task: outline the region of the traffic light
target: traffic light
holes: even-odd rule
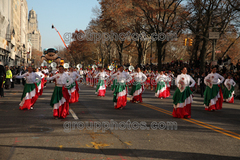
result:
[[[183,45],[186,46],[187,44],[187,38],[184,38]]]
[[[193,39],[191,38],[189,38],[189,46],[192,46],[193,42]]]

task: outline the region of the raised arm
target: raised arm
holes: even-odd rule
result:
[[[118,73],[117,71],[116,73],[112,74],[111,77],[113,79],[115,79],[117,77]]]
[[[76,81],[78,81],[81,77],[81,75],[77,72],[75,72],[76,76]]]
[[[56,78],[58,74],[55,74],[55,75],[51,77],[50,77],[45,78],[49,81],[56,79]]]
[[[93,77],[96,78],[100,75],[100,71],[96,76]]]
[[[19,76],[15,76],[15,78],[20,79],[26,77],[26,75],[29,73],[24,73],[23,75]]]

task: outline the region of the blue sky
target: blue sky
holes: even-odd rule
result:
[[[95,17],[92,12],[92,8],[99,7],[99,4],[97,0],[27,0],[29,12],[31,9],[35,9],[38,19],[38,27],[40,31],[42,38],[42,49],[47,48],[60,46],[64,47],[63,43],[60,38],[58,34],[55,30],[51,28],[53,23],[62,36],[67,32],[73,32],[77,29],[85,30],[89,23],[91,19]]]

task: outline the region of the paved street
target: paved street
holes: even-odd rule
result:
[[[112,99],[112,93],[108,87],[106,97],[101,98],[94,95],[95,89],[88,86],[81,85],[80,97],[78,103],[70,105],[71,112],[66,119],[54,119],[52,115],[52,109],[49,105],[54,85],[48,83],[46,88],[43,93],[34,106],[34,110],[26,111],[19,110],[18,104],[19,104],[23,88],[23,85],[16,85],[14,89],[5,90],[5,97],[0,99],[0,160],[106,160],[153,160],[157,159],[174,160],[178,159],[189,160],[224,160],[229,159],[236,160],[240,160],[240,101],[235,99],[235,104],[230,104],[224,103],[222,111],[208,112],[204,110],[203,103],[203,99],[196,93],[192,107],[192,119],[176,119],[171,116],[172,108],[172,96],[167,99],[159,99],[154,97],[154,91],[146,90],[143,95],[143,99],[144,103],[136,104],[128,103],[125,109],[121,110],[114,109]],[[112,128],[106,125],[114,121],[115,124],[122,124],[126,122],[133,124],[139,123],[144,124],[141,128],[137,129],[137,125],[131,125],[125,129],[123,125],[115,129],[116,125]],[[96,124],[95,128],[90,126],[82,126],[87,123]],[[159,127],[150,125],[158,121]],[[104,126],[108,129],[104,132],[102,131]],[[173,96],[174,91],[170,91]]]

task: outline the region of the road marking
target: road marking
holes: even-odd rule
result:
[[[123,142],[128,145],[132,145],[131,142]]]
[[[69,110],[72,115],[72,116],[75,120],[79,119],[72,109],[70,108]]]
[[[191,118],[189,119],[180,118],[183,120],[200,126],[214,131],[231,137],[240,140],[240,134],[232,132],[233,131],[229,131],[219,127],[211,125],[207,123],[194,119]],[[138,103],[141,105],[157,111],[161,112],[165,114],[170,115],[172,116],[172,112],[169,111],[152,105],[145,103]],[[127,99],[130,100],[130,98]]]
[[[109,146],[111,145],[105,144],[100,142],[100,143],[91,142],[95,149],[99,149],[99,147],[104,147]]]

